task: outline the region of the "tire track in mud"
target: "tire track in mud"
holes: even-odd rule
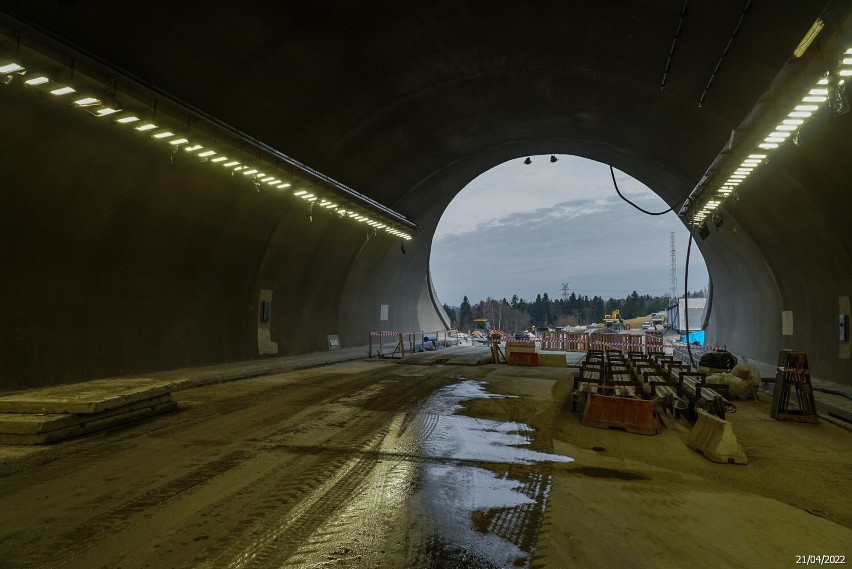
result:
[[[533,503],[487,510],[471,524],[510,543],[528,555],[526,567],[532,562],[536,541],[545,514],[550,485],[550,465],[485,465],[478,461],[426,456],[422,449],[438,428],[442,414],[421,403],[439,388],[464,379],[449,377],[452,368],[431,368],[414,378],[382,371],[384,379],[371,382],[375,369],[321,385],[287,384],[223,401],[201,402],[180,420],[112,443],[125,447],[146,441],[135,437],[175,438],[172,446],[191,445],[218,419],[241,410],[250,415],[261,405],[264,415],[226,421],[227,427],[258,429],[252,438],[221,438],[226,445],[215,459],[201,452],[197,459],[209,461],[145,493],[112,503],[89,520],[75,518],[74,526],[40,544],[50,553],[32,554],[38,544],[30,544],[26,559],[40,567],[80,566],[81,558],[96,559],[97,547],[108,540],[141,543],[143,535],[132,526],[145,526],[163,544],[159,565],[153,557],[151,566],[187,566],[211,569],[218,568],[313,567],[333,565],[372,567],[496,567],[487,556],[477,557],[436,533],[411,529],[405,523],[411,496],[419,490],[423,465],[434,464],[455,468],[505,468],[505,477],[519,482],[518,491]],[[538,452],[552,452],[553,443],[546,434],[525,428],[521,410],[510,401],[504,410],[518,430]],[[96,462],[110,458],[90,450]],[[134,566],[133,552],[126,551],[127,564]],[[274,409],[279,397],[287,410]],[[175,511],[186,517],[173,522]],[[176,563],[169,555],[183,555]],[[219,441],[203,440],[213,446]]]
[[[376,462],[372,471],[352,494],[349,499],[308,537],[285,562],[281,567],[319,567],[338,564],[354,567],[369,567],[373,569],[403,566],[400,562],[391,561],[385,550],[400,547],[392,543],[388,546],[389,539],[401,539],[398,531],[418,465],[413,463],[385,461]]]
[[[515,544],[521,550],[530,555],[530,563],[533,556],[539,532],[543,521],[552,480],[551,472],[527,472],[522,487],[518,491],[532,500],[532,503],[524,504],[509,509],[497,509],[485,514],[477,525],[485,528],[485,531],[495,534]],[[547,468],[538,470],[551,470]]]
[[[281,522],[272,526],[253,538],[241,537],[230,550],[241,551],[236,555],[227,553],[202,566],[212,568],[226,567],[232,569],[279,566],[296,551],[300,545],[310,540],[316,530],[331,514],[345,503],[374,467],[377,461],[368,455],[331,462],[322,472],[310,471],[292,481],[296,489],[290,496],[303,495],[301,500],[281,517]],[[367,447],[376,447],[381,440],[374,439]],[[319,484],[310,482],[318,480],[325,480]]]
[[[26,556],[30,567],[62,567],[71,564],[105,540],[155,516],[171,503],[179,501],[189,494],[205,492],[203,488],[219,476],[253,458],[270,437],[264,436],[237,450],[204,464],[173,480],[115,505],[104,511],[96,512],[101,504],[93,503],[94,517],[86,519],[78,514],[71,519],[74,525],[59,534],[28,534],[41,543],[23,543],[16,539],[16,551],[31,551]],[[116,451],[141,442],[136,437],[156,439],[173,436],[178,441],[190,431],[207,431],[207,421],[213,418],[220,419],[246,409],[267,404],[287,395],[274,388],[221,401],[215,400],[199,409],[195,408],[181,420],[169,422],[163,426],[137,425],[138,433],[127,433],[119,439],[108,440],[112,447],[111,452],[104,452],[95,440],[81,442],[79,453],[68,457],[71,464],[81,464],[94,473],[100,471],[99,463],[112,463]],[[345,376],[346,381],[321,389],[318,394],[312,385],[297,390],[302,397],[321,407],[309,415],[308,429],[327,431],[326,441],[334,439],[357,446],[364,440],[364,429],[352,428],[354,423],[366,426],[368,430],[376,427],[376,421],[364,421],[356,408],[343,406],[344,415],[337,415],[336,424],[329,424],[328,403],[338,400],[355,403],[382,396],[368,388],[366,396],[358,396],[359,387],[369,380],[368,376],[372,371],[353,377],[352,373]],[[321,480],[340,470],[347,457],[319,456],[312,461],[312,470],[304,478]],[[302,494],[315,485],[307,480],[288,496],[276,496],[262,501],[259,510],[280,510],[283,497],[285,503],[296,503]],[[286,467],[281,466],[280,487],[289,487],[293,480]],[[290,426],[270,433],[273,439],[287,436]],[[245,500],[247,492],[242,487],[235,490],[236,502]],[[271,422],[282,422],[292,411],[272,416]],[[266,473],[274,479],[277,475],[276,469]],[[210,440],[207,446],[214,446],[220,443]],[[198,446],[197,441],[187,441],[190,446]],[[270,422],[270,417],[266,415],[264,423]],[[255,520],[249,519],[244,525],[249,525]],[[378,423],[386,422],[383,416]],[[86,511],[77,507],[76,512]]]
[[[92,548],[97,541],[121,532],[136,517],[153,508],[159,508],[189,492],[198,492],[199,488],[216,477],[238,466],[250,457],[250,453],[243,451],[234,451],[218,460],[206,464],[158,488],[134,499],[112,508],[88,520],[71,531],[60,536],[49,550],[42,550],[42,553],[50,555],[49,559],[38,558],[34,560],[36,567],[42,566],[46,569],[65,566],[73,562],[83,553]],[[57,560],[54,553],[60,549],[64,554]]]
[[[353,526],[382,514],[386,509],[382,507],[386,489],[398,482],[386,453],[397,450],[397,441],[413,435],[399,434],[405,414],[389,412],[414,406],[435,388],[435,379],[445,382],[442,378],[426,377],[427,381],[387,381],[376,384],[369,389],[335,398],[319,412],[309,415],[297,430],[289,428],[276,431],[259,443],[267,451],[326,458],[324,469],[311,468],[282,482],[282,487],[295,488],[289,492],[271,492],[258,507],[258,516],[249,519],[241,537],[204,567],[250,568],[282,565],[287,562],[298,565],[325,548],[324,558],[334,557],[334,552],[325,546],[341,542],[337,536],[350,533]],[[371,492],[364,485],[372,478],[379,478],[377,490]],[[361,556],[371,556],[370,548],[360,548]],[[375,542],[380,537],[374,533],[366,542]],[[365,492],[369,499],[357,501]],[[327,448],[332,441],[337,450]],[[372,411],[365,416],[364,409]]]

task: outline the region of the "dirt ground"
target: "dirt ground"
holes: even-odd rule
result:
[[[739,403],[729,418],[750,462],[745,466],[714,464],[686,447],[689,423],[667,418],[663,433],[654,437],[586,427],[568,407],[570,373],[567,369],[494,366],[417,366],[374,361],[349,363],[177,391],[180,411],[135,425],[37,449],[0,448],[0,568],[429,567],[791,567],[813,555],[852,555],[852,446],[849,432],[825,421],[816,425],[773,422],[768,416],[768,401]]]

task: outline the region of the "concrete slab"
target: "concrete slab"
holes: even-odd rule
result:
[[[169,401],[158,405],[149,406],[129,412],[112,415],[48,432],[44,432],[28,434],[18,434],[0,433],[0,445],[37,445],[55,442],[87,434],[96,431],[105,429],[150,417],[177,409],[177,402]]]
[[[108,378],[73,384],[62,385],[0,396],[0,413],[38,413],[53,414],[74,413],[85,414],[98,413],[170,393],[176,385],[188,380],[179,379],[128,378]]]
[[[0,434],[13,434],[30,435],[55,431],[103,419],[152,407],[156,407],[172,401],[171,393],[149,399],[99,413],[89,414],[66,413],[58,414],[28,413],[0,413]]]

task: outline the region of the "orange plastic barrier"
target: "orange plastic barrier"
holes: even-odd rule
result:
[[[508,365],[513,366],[524,366],[535,367],[539,366],[538,353],[522,352],[513,351],[509,353],[508,361]]]
[[[592,393],[587,401],[583,417],[583,424],[600,428],[614,428],[623,429],[627,432],[650,435],[660,434],[663,425],[652,401],[600,395]]]

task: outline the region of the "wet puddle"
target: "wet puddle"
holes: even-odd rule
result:
[[[497,421],[456,414],[463,409],[462,402],[477,399],[494,399],[512,397],[488,393],[485,382],[465,379],[436,392],[424,402],[420,418],[425,429],[420,456],[444,460],[422,464],[420,490],[414,501],[419,503],[423,533],[429,537],[414,561],[417,566],[437,563],[470,567],[528,567],[551,487],[550,464],[573,462],[570,457],[537,451],[532,448],[535,437],[534,429],[524,423]],[[481,467],[476,463],[488,463],[493,469]]]

